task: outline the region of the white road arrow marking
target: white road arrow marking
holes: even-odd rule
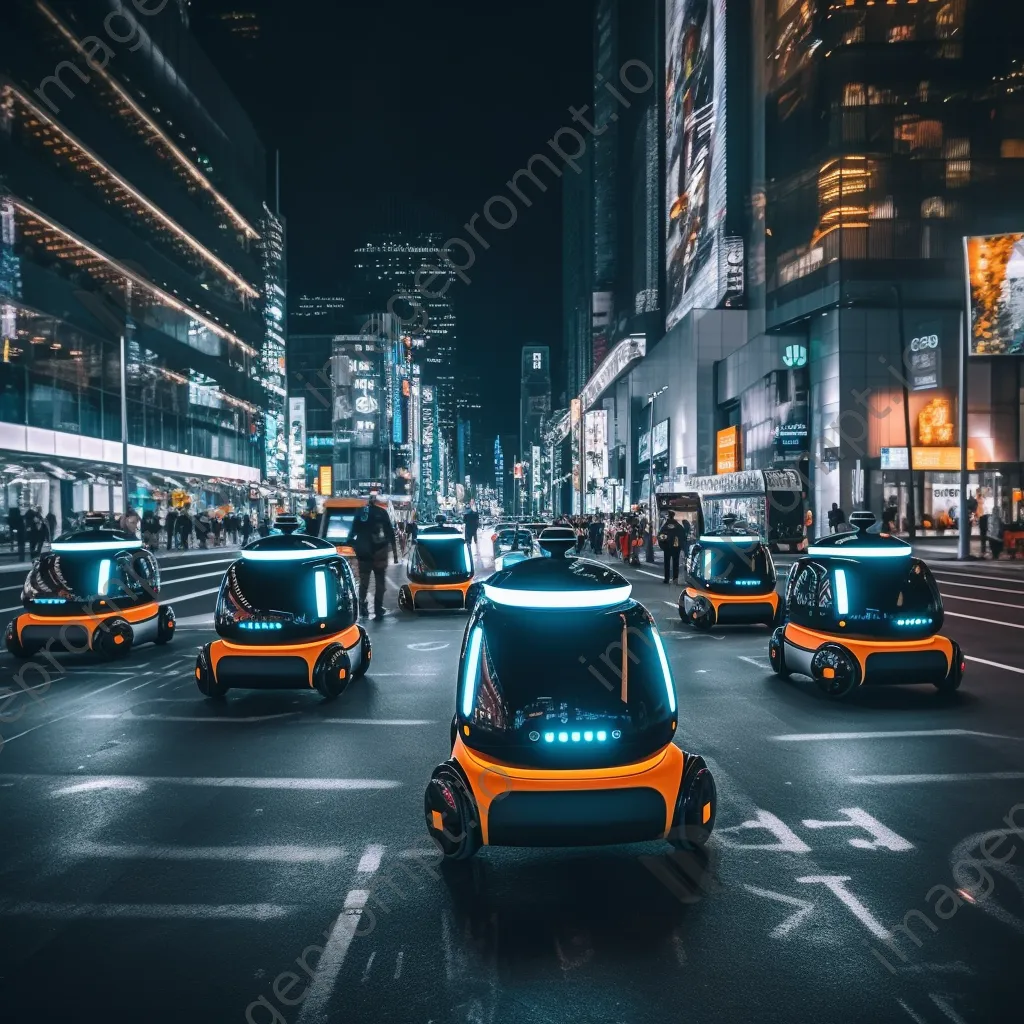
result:
[[[839,813],[845,815],[847,820],[830,822],[812,819],[803,820],[803,825],[811,830],[830,828],[861,828],[873,837],[869,839],[857,837],[848,840],[850,845],[859,849],[873,850],[882,848],[897,852],[904,852],[914,849],[913,845],[860,808],[840,809]]]
[[[769,933],[772,938],[783,938],[799,925],[814,909],[814,904],[801,899],[773,891],[745,884],[744,888],[751,893],[781,902],[799,908]]]
[[[844,884],[851,880],[851,876],[824,875],[820,876],[807,876],[795,879],[800,884],[822,884],[829,888],[860,922],[877,938],[886,942],[890,941],[891,937],[889,932],[870,912]]]
[[[441,650],[449,647],[451,643],[447,642],[431,641],[433,642],[425,642],[410,644],[406,645],[409,650],[423,652],[432,652]]]
[[[723,844],[733,849],[758,849],[792,853],[810,853],[810,847],[805,843],[778,817],[764,810],[757,809],[755,818],[734,826],[716,830],[716,835]],[[779,842],[771,843],[746,844],[738,842],[732,838],[732,834],[745,830],[761,830],[771,832]]]

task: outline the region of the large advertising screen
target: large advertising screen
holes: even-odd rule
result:
[[[965,238],[965,256],[967,269],[970,316],[969,352],[973,355],[1024,355],[1024,232]]]
[[[290,488],[294,489],[305,489],[306,483],[306,399],[292,397],[288,399],[289,413]]]
[[[726,44],[725,21],[727,0],[666,0],[666,243],[667,327],[672,328],[692,307],[717,308],[731,285],[721,250],[727,206],[726,127]],[[731,261],[738,259],[734,250]]]

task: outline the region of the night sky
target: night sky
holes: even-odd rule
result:
[[[235,56],[212,45],[213,36],[197,26],[207,50],[235,87],[270,150],[281,148],[282,210],[288,221],[289,292],[345,288],[354,248],[367,232],[409,225],[472,239],[463,226],[496,193],[510,194],[505,182],[562,126],[572,123],[567,108],[588,103],[592,40],[591,0],[530,0],[514,3],[323,0],[295,3],[259,0],[229,6],[260,10],[264,36],[241,77]],[[522,344],[551,344],[555,372],[561,371],[561,195],[557,182],[528,209],[518,202],[518,222],[502,233],[479,220],[477,227],[493,248],[479,246],[469,286],[458,281],[452,290],[461,349],[484,378],[485,431],[518,429],[518,354]]]

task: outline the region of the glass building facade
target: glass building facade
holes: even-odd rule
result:
[[[19,477],[48,484],[44,458],[61,478],[121,480],[121,336],[124,340],[131,501],[163,501],[172,490],[187,492],[196,503],[245,499],[274,466],[276,427],[268,431],[263,411],[284,408],[284,227],[262,204],[266,160],[250,123],[189,35],[174,4],[152,15],[137,13],[117,23],[120,43],[105,30],[106,4],[11,1],[0,14],[5,45],[0,56],[0,330],[0,449],[5,460],[4,500],[47,504],[61,518],[81,510],[66,487],[19,488]]]

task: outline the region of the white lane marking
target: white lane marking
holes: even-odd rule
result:
[[[30,693],[39,689],[45,689],[52,685],[50,681],[48,681],[27,687],[19,687],[7,693],[0,694],[0,701],[8,700],[23,693]],[[123,675],[123,673],[118,674]]]
[[[967,1024],[964,1018],[957,1013],[938,993],[929,993],[929,997],[938,1009],[950,1020],[957,1024]]]
[[[213,577],[223,577],[223,570],[216,570],[218,571],[197,574],[176,579],[165,579],[161,576],[161,585],[160,590],[161,600],[168,600],[167,596],[162,593],[167,586]]]
[[[347,895],[344,907],[333,927],[318,961],[315,974],[305,994],[300,1012],[297,1019],[298,1024],[313,1024],[327,1021],[327,1007],[349,948],[358,928],[362,912],[370,894],[365,890],[352,890]]]
[[[928,1024],[925,1020],[909,1007],[905,1001],[897,997],[897,1002],[901,1007],[916,1024]]]
[[[175,624],[176,628],[201,626],[206,627],[213,627],[214,621],[213,612],[177,618],[176,617]]]
[[[747,656],[737,656],[738,658],[758,668],[765,668],[770,669],[771,667],[770,661],[766,658],[759,658]]]
[[[1010,576],[1004,576],[975,573],[960,571],[937,569],[933,569],[933,575],[940,577],[944,575],[951,577],[982,579],[1007,583],[1013,585],[1024,585],[1024,581],[1017,580]]]
[[[450,642],[431,641],[433,642],[427,642],[408,644],[406,649],[419,652],[432,652],[441,650],[450,647]]]
[[[374,874],[379,868],[384,851],[384,846],[379,844],[370,844],[365,849],[358,864],[357,872],[363,874]]]
[[[1024,668],[1016,667],[993,661],[972,656],[964,655],[965,660],[982,664],[992,667],[998,668],[1018,674],[1024,674]]]
[[[640,569],[636,569],[637,572],[654,578],[663,580],[664,578],[662,575],[645,570]]]
[[[797,907],[797,911],[787,918],[769,933],[772,938],[782,938],[799,925],[814,909],[814,904],[798,898],[768,890],[745,884],[744,888],[751,893]]]
[[[1018,737],[964,729],[938,729],[934,730],[903,730],[864,732],[802,733],[777,735],[768,737],[769,741],[782,742],[811,742],[923,737],[972,736],[1010,740],[1022,740],[1024,737]]]
[[[669,601],[667,600],[663,600],[663,603],[677,610],[678,612],[678,602]]]
[[[401,781],[380,779],[280,777],[223,777],[163,776],[84,776],[22,773],[0,775],[0,779],[19,781],[36,781],[56,783],[65,783],[65,787],[55,791],[55,795],[110,788],[130,789],[136,786],[163,785],[176,785],[196,787],[310,791],[351,791],[396,789],[403,785]]]
[[[945,610],[943,615],[968,619],[977,622],[983,622],[991,624],[995,624],[1012,628],[1024,629],[1024,624],[1007,622],[1000,620],[995,620],[978,616],[962,613],[958,613]]]
[[[1007,771],[1003,772],[955,773],[873,775],[854,775],[847,778],[849,783],[857,785],[887,785],[945,783],[987,781],[1015,781],[1024,779],[1024,772]]]
[[[222,562],[229,562],[235,560],[236,556],[224,556],[226,557],[211,558],[201,561],[188,563],[180,565],[173,563],[160,563],[162,577],[165,572],[178,571],[198,567],[205,567]]]
[[[398,980],[401,974],[404,951],[400,950],[397,955],[395,971],[393,976],[393,980]]]
[[[372,667],[368,669],[368,675],[374,678],[398,677],[403,678],[435,678],[441,673],[437,672],[376,672]]]
[[[962,583],[954,582],[940,581],[940,589],[945,586],[972,589],[979,589],[994,592],[1004,593],[1016,596],[1024,596],[1024,591],[1005,588],[996,588],[984,585]]]
[[[803,826],[813,830],[842,827],[862,829],[872,836],[872,840],[857,836],[848,840],[849,844],[855,848],[872,850],[879,849],[887,849],[894,852],[904,852],[915,849],[913,844],[906,840],[860,808],[839,809],[839,813],[846,816],[846,821],[826,821],[811,819],[803,819]]]
[[[299,715],[298,711],[277,713],[264,715],[229,717],[189,716],[182,716],[158,714],[138,714],[133,708],[120,713],[100,713],[84,715],[82,717],[89,720],[127,720],[137,722],[178,722],[202,724],[225,724],[250,723],[284,718]]]
[[[206,920],[223,919],[262,921],[278,920],[301,908],[268,903],[215,905],[211,904],[119,904],[57,903],[1,901],[0,916],[24,916],[63,920],[90,919],[145,919],[149,920],[178,919]]]
[[[1005,601],[995,601],[966,596],[951,594],[943,594],[943,601],[956,600],[963,602],[980,603],[1008,609],[1012,608],[1019,609],[1024,609],[1024,605],[1009,603]]]
[[[54,791],[53,796],[72,795],[85,792],[95,792],[107,790],[114,790],[138,793],[145,792],[148,788],[146,784],[134,779],[112,777],[104,779],[93,779],[63,787]]]
[[[74,710],[62,715],[48,719],[12,736],[3,738],[5,745],[29,734],[48,725],[57,723],[80,714],[80,710]],[[106,690],[132,680],[134,676],[128,675],[123,678],[99,688],[71,702],[71,704],[77,706],[83,703],[88,703],[88,699]]]
[[[436,720],[402,719],[373,719],[335,718],[323,719],[303,718],[300,724],[327,725],[353,725],[415,727],[437,725]]]
[[[129,844],[123,845],[92,842],[86,842],[70,847],[71,857],[110,860],[212,861],[301,864],[306,863],[333,864],[346,856],[345,848],[333,846],[270,845],[256,846],[179,846],[164,844]]]
[[[366,982],[369,976],[373,961],[376,955],[376,951],[371,952],[366,964],[361,980],[362,984]]]
[[[799,884],[824,884],[876,938],[885,941],[890,940],[890,933],[870,912],[844,884],[851,880],[851,876],[830,875],[808,876],[795,879]]]

